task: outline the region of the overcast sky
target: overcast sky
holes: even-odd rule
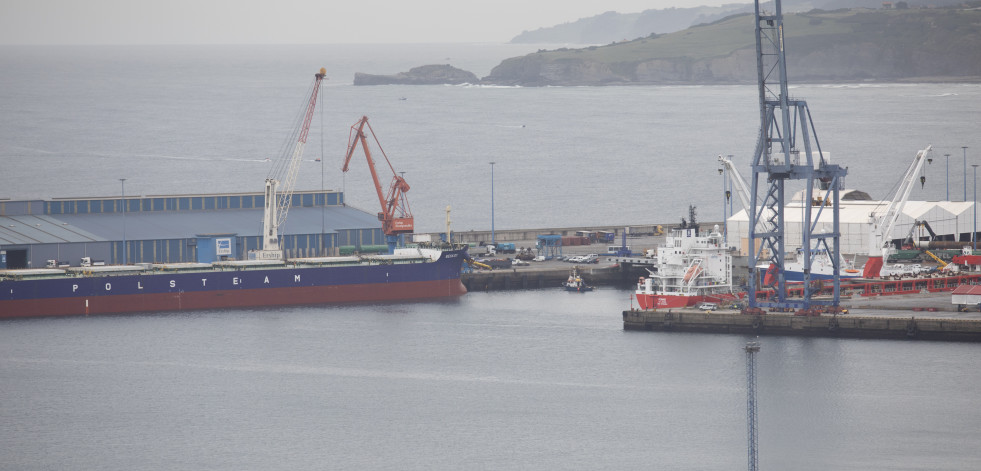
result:
[[[284,44],[359,43],[506,42],[523,31],[564,23],[610,11],[633,13],[649,9],[737,3],[741,0],[611,0],[597,1],[575,0],[498,0],[483,2],[458,0],[80,0],[0,0],[0,44]]]

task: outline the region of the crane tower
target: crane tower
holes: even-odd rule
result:
[[[765,12],[755,0],[755,26],[760,116],[761,125],[752,165],[751,200],[748,208],[750,233],[749,280],[749,307],[799,308],[808,309],[814,304],[839,305],[840,269],[839,190],[847,170],[826,160],[821,150],[806,101],[788,97],[788,83],[785,56],[782,9],[780,0],[775,0],[773,13]],[[786,251],[785,208],[787,185],[791,181],[804,182],[804,211],[801,246],[804,271],[804,297],[799,300],[787,300],[784,271]],[[810,267],[818,250],[826,250],[834,264],[834,300],[811,300],[812,290]],[[776,300],[758,302],[754,294],[757,290],[756,265],[767,260],[776,276]],[[824,210],[832,211],[832,232],[819,233],[816,222]],[[831,206],[811,204],[816,183],[820,183],[818,191],[826,192],[820,201],[831,202]]]
[[[362,116],[351,128],[348,145],[342,172],[347,172],[354,153],[359,144],[364,152],[373,181],[381,209],[377,217],[382,223],[382,229],[389,247],[389,253],[393,253],[404,234],[412,233],[414,229],[414,220],[406,196],[410,188],[404,177],[399,175],[395,170],[380,144],[366,116]],[[387,192],[383,194],[383,189],[369,145],[365,130],[366,126],[371,134],[387,165],[393,176]]]

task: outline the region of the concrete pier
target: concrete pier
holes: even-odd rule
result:
[[[791,313],[769,313],[757,316],[741,314],[737,311],[704,312],[692,309],[676,309],[672,310],[634,310],[622,311],[624,330],[692,332],[761,335],[779,335],[821,337],[952,341],[981,342],[981,319],[958,319],[925,315],[919,316],[893,315],[871,316],[842,315],[796,316]]]

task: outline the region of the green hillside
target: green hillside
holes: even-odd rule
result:
[[[948,8],[895,10],[847,9],[832,11],[813,10],[806,13],[784,15],[788,66],[796,80],[903,80],[926,77],[950,77],[976,81],[981,74],[981,9]],[[743,14],[673,33],[585,48],[544,51],[503,61],[484,82],[532,85],[594,85],[624,83],[708,82],[721,83],[755,81],[755,53],[754,20],[752,14]]]

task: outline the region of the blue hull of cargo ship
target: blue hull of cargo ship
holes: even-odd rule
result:
[[[359,264],[343,266],[288,266],[271,268],[250,266],[183,272],[150,272],[135,274],[70,276],[36,279],[9,279],[0,281],[0,318],[54,315],[75,315],[277,305],[385,301],[441,297],[463,295],[466,291],[459,279],[461,265],[467,254],[465,250],[444,251],[436,261],[426,261]]]

